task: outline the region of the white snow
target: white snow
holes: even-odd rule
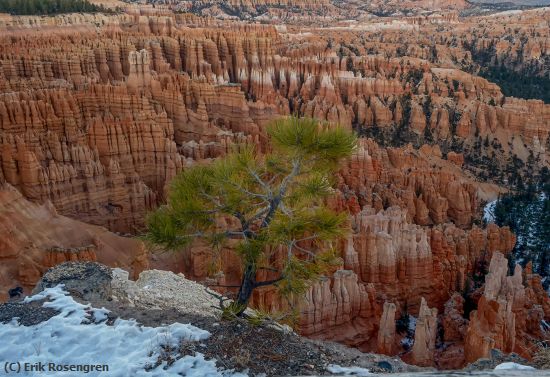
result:
[[[498,200],[494,200],[494,201],[489,202],[485,205],[483,219],[488,223],[494,223],[495,221],[494,211]]]
[[[417,318],[411,315],[409,315],[409,320],[408,329],[410,333],[414,333],[416,328]]]
[[[327,368],[328,371],[335,374],[339,374],[347,376],[369,376],[374,375],[368,371],[370,370],[364,368],[358,367],[344,367],[337,365],[333,364],[329,364]]]
[[[413,348],[412,347],[414,343],[414,338],[408,337],[404,337],[400,342],[401,345],[407,349]]]
[[[408,331],[407,334],[400,342],[401,345],[407,348],[411,348],[413,346],[414,342],[414,337],[416,326],[417,318],[411,315],[409,315]]]
[[[495,17],[508,16],[512,16],[519,15],[523,13],[523,10],[507,10],[509,11],[504,11],[492,14],[487,16],[488,17]]]
[[[108,311],[104,309],[97,309],[78,303],[63,290],[63,285],[54,288],[50,288],[24,301],[28,302],[49,298],[42,306],[59,310],[59,314],[42,323],[32,326],[21,326],[16,319],[7,324],[0,324],[0,360],[20,363],[21,369],[26,364],[43,363],[47,369],[39,375],[73,376],[84,372],[78,372],[49,370],[49,363],[60,365],[79,365],[102,364],[108,366],[108,371],[93,371],[85,374],[89,376],[107,376],[111,377],[140,376],[214,376],[243,375],[217,369],[214,360],[205,360],[202,354],[182,356],[177,352],[177,345],[182,341],[202,341],[211,335],[206,331],[191,325],[178,323],[154,328],[139,325],[135,320],[116,319],[112,326],[105,323]],[[177,360],[169,367],[165,362],[149,372],[144,369],[147,365],[154,365],[159,356],[167,353]],[[22,369],[18,375],[31,376],[36,374]],[[165,346],[170,346],[173,351],[167,351]]]
[[[498,370],[535,370],[535,368],[528,366],[523,365],[512,362],[506,362],[498,365],[493,369]]]

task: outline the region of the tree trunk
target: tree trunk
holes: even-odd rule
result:
[[[240,317],[244,312],[248,306],[249,301],[253,291],[255,287],[255,281],[256,269],[252,264],[248,264],[245,268],[240,288],[237,296],[236,303],[238,305],[239,311],[235,314]]]

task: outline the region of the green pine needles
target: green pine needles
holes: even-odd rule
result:
[[[271,152],[262,155],[250,146],[240,146],[235,152],[208,165],[197,165],[180,173],[171,183],[166,205],[159,208],[147,218],[148,231],[146,238],[152,243],[170,249],[182,249],[198,239],[206,241],[212,246],[212,250],[223,250],[228,240],[237,240],[236,250],[242,260],[242,277],[238,294],[230,307],[234,315],[241,315],[248,306],[253,290],[261,286],[276,285],[280,293],[286,297],[303,294],[311,284],[339,261],[332,245],[348,232],[347,217],[344,213],[337,213],[327,208],[325,198],[333,193],[334,178],[341,160],[349,157],[356,148],[357,140],[354,134],[340,127],[330,127],[308,118],[287,117],[273,122],[268,129]],[[271,278],[267,280],[257,280],[257,273],[263,269]]]

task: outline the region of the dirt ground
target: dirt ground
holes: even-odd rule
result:
[[[389,373],[415,371],[425,369],[407,365],[398,359],[382,355],[366,354],[359,351],[336,343],[311,340],[290,332],[268,326],[251,325],[248,320],[240,319],[230,321],[187,314],[172,308],[158,309],[144,309],[128,307],[115,302],[104,302],[102,306],[110,310],[110,322],[118,317],[128,319],[132,318],[146,326],[154,326],[167,325],[175,322],[192,324],[210,332],[211,336],[203,342],[183,342],[178,350],[171,350],[171,354],[191,355],[198,351],[208,359],[215,359],[219,368],[249,373],[251,375],[283,376],[295,375],[328,375],[327,366],[331,364],[362,367],[376,373]]]
[[[215,359],[219,368],[247,373],[252,376],[263,375],[267,376],[328,375],[327,365],[334,364],[347,367],[356,366],[368,369],[372,372],[387,373],[416,371],[423,369],[407,365],[398,359],[380,355],[362,353],[357,350],[334,343],[310,340],[294,333],[265,325],[253,325],[245,319],[238,319],[230,321],[183,313],[174,308],[157,309],[130,307],[119,302],[103,300],[94,300],[93,306],[110,310],[107,323],[112,324],[117,318],[132,319],[145,326],[155,327],[175,323],[188,323],[211,332],[211,337],[201,342],[182,342],[178,350],[165,350],[164,359],[158,359],[158,364],[164,361],[174,361],[180,357],[201,353],[208,359]],[[43,308],[40,302],[25,303],[21,302],[0,304],[0,322],[9,322],[14,317],[18,317],[20,322],[25,325],[33,325],[47,320],[58,313],[54,310]]]

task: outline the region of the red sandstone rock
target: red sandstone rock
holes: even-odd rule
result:
[[[501,254],[497,252],[492,257],[485,283],[483,295],[479,300],[477,309],[470,314],[470,323],[467,330],[464,342],[465,356],[467,362],[473,361],[481,357],[487,357],[491,349],[496,348],[506,353],[516,352],[525,357],[531,357],[533,339],[524,335],[533,331],[533,321],[539,323],[538,329],[544,332],[540,327],[540,318],[548,318],[548,312],[542,308],[550,303],[550,298],[543,293],[537,296],[527,292],[535,287],[529,282],[524,282],[521,266],[516,265],[513,276],[507,276],[508,267],[506,258]],[[542,334],[535,330],[538,336],[547,337],[548,333]]]
[[[444,340],[446,342],[462,341],[464,338],[468,324],[468,320],[463,317],[464,311],[464,299],[458,292],[453,294],[451,298],[446,303],[443,318]]]
[[[0,299],[5,299],[8,289],[20,284],[28,294],[40,277],[48,268],[65,261],[96,261],[108,265],[127,269],[135,277],[148,266],[147,254],[142,243],[131,238],[120,237],[100,227],[83,223],[58,214],[50,201],[43,205],[34,204],[28,201],[15,189],[5,184],[0,191],[0,231],[2,235],[0,243]]]
[[[378,335],[377,352],[382,354],[393,355],[395,351],[395,346],[394,346],[396,334],[396,329],[395,318],[396,308],[395,304],[386,302],[384,303],[382,316],[380,320],[380,323]]]
[[[435,308],[429,309],[424,298],[422,298],[418,317],[416,325],[413,347],[411,353],[412,362],[416,365],[431,365],[434,360],[435,343],[437,334],[437,309]]]

